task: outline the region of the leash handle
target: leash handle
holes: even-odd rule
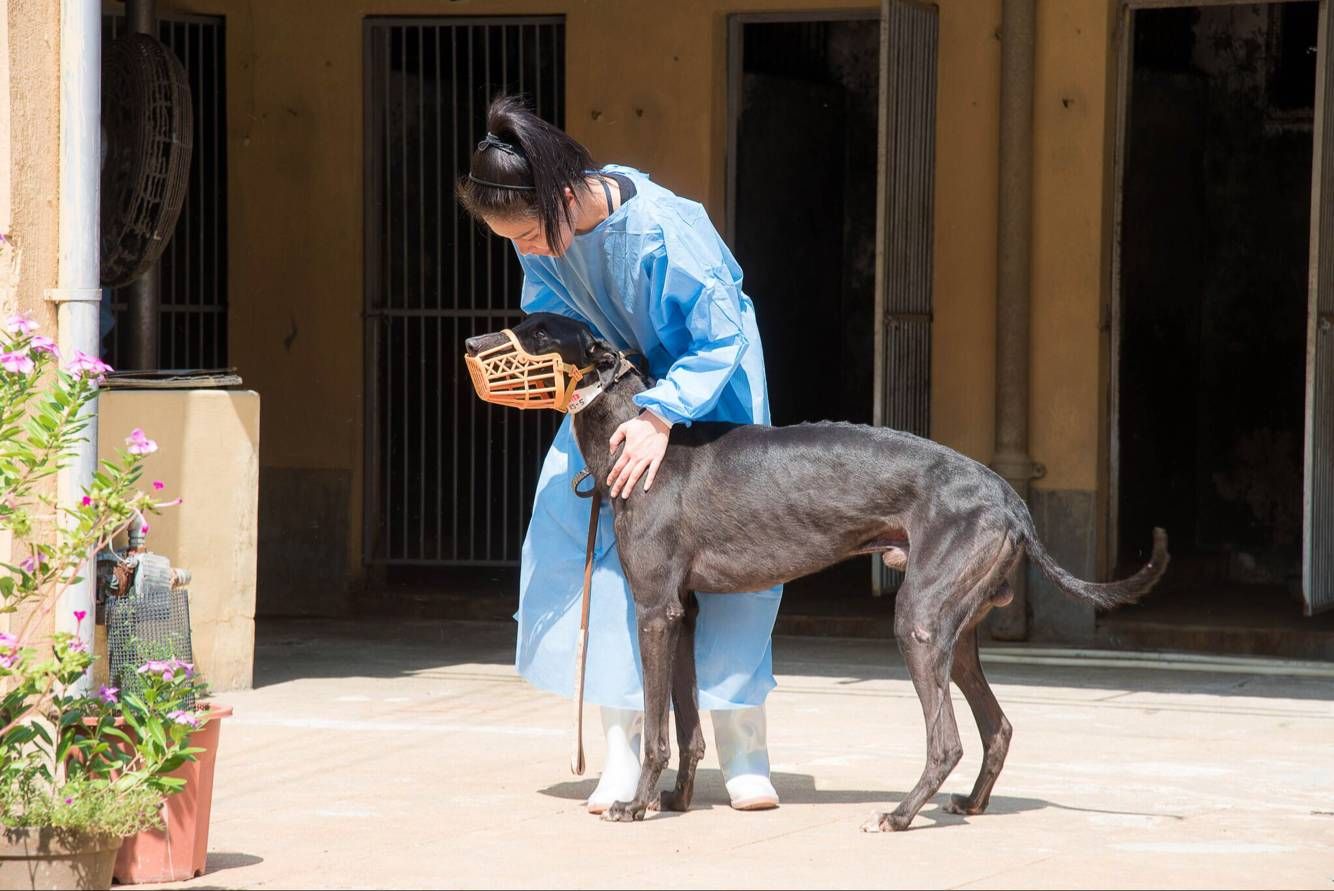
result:
[[[571,759],[571,770],[577,776],[582,776],[586,768],[583,740],[583,708],[591,598],[591,582],[601,497],[601,491],[595,487],[586,497],[591,497],[591,502],[583,585],[579,635],[576,646],[575,723],[576,734]],[[578,480],[588,473],[586,469],[575,482],[577,492]]]

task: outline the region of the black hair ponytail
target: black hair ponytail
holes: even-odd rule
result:
[[[588,190],[586,179],[594,161],[587,149],[558,128],[534,114],[518,97],[501,95],[492,100],[487,113],[487,136],[477,146],[472,155],[469,173],[458,180],[457,193],[462,206],[475,218],[529,216],[538,218],[552,251],[558,250],[561,223],[572,224],[571,210],[564,197],[567,187],[577,195]]]

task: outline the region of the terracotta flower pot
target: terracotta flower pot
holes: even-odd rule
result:
[[[0,829],[0,888],[4,891],[34,891],[38,889],[110,889],[113,868],[122,840],[112,836],[47,828],[33,829]]]
[[[170,775],[186,780],[185,789],[167,798],[163,806],[165,829],[147,830],[125,839],[114,864],[114,879],[121,884],[151,883],[186,880],[202,874],[206,865],[214,772],[222,718],[232,715],[231,707],[211,705],[208,711],[209,719],[205,726],[190,736],[189,745],[204,749],[193,762],[187,762]]]

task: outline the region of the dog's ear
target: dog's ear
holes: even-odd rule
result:
[[[589,331],[584,340],[584,351],[591,364],[603,371],[615,368],[619,360],[618,352],[608,342],[594,336]]]

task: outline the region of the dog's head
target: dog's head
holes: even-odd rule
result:
[[[564,412],[574,391],[591,376],[602,382],[615,373],[621,356],[609,343],[597,338],[584,323],[553,313],[533,313],[512,328],[468,338],[465,342],[467,361],[480,397],[488,401],[523,408],[553,408]]]
[[[553,313],[540,312],[528,315],[518,324],[510,329],[523,350],[535,357],[555,352],[568,364],[577,367],[614,368],[617,360],[616,352],[609,344],[595,337],[586,325],[576,320]],[[469,356],[476,357],[481,353],[503,345],[509,341],[502,330],[469,338],[464,343]]]

